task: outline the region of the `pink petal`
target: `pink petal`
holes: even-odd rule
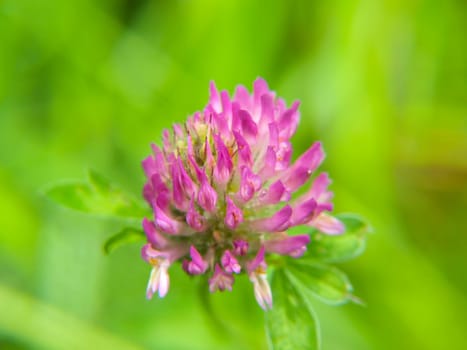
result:
[[[165,129],[163,131],[163,147],[165,154],[168,154],[172,152],[173,150],[173,148],[170,134],[169,130]]]
[[[253,273],[255,271],[260,267],[266,267],[265,258],[265,247],[261,246],[254,259],[247,263],[246,267],[249,274]]]
[[[298,158],[293,167],[305,167],[312,172],[321,164],[325,157],[321,142],[315,142],[307,151]]]
[[[173,234],[178,234],[182,230],[183,224],[168,215],[157,205],[154,206],[155,222],[155,227],[159,230],[166,233]]]
[[[208,183],[207,179],[204,179],[199,190],[197,200],[198,200],[198,204],[205,210],[209,212],[213,212],[216,210],[217,198],[217,193],[212,186]]]
[[[188,211],[186,215],[186,220],[189,226],[195,230],[197,232],[204,232],[207,227],[207,223],[205,217],[200,214],[196,209],[194,205],[194,199],[192,198],[190,202],[190,206]]]
[[[270,145],[273,149],[277,149],[279,144],[279,132],[278,127],[276,123],[271,123],[268,125],[269,133],[269,147]]]
[[[240,107],[244,109],[250,110],[251,108],[251,97],[248,91],[244,86],[240,85],[236,87],[236,90],[234,96],[234,101],[239,104]]]
[[[240,196],[245,202],[250,200],[261,186],[261,179],[256,175],[247,167],[243,166],[241,171],[240,190]]]
[[[249,247],[249,245],[247,241],[240,239],[238,239],[233,242],[234,250],[234,254],[238,256],[243,256],[247,254]]]
[[[236,259],[229,250],[226,250],[222,256],[221,258],[221,262],[224,269],[227,273],[240,273],[241,269],[241,267]]]
[[[278,180],[270,186],[268,190],[261,195],[259,199],[262,205],[268,205],[275,204],[284,199],[284,195],[285,195],[287,190],[283,184],[280,180]]]
[[[230,178],[230,176],[233,166],[232,160],[230,156],[229,152],[227,148],[222,140],[219,135],[214,135],[215,142],[217,155],[217,162],[216,166],[214,170],[214,177],[217,183],[226,183]]]
[[[240,208],[237,207],[232,200],[228,197],[226,197],[226,215],[224,221],[225,225],[230,229],[235,229],[239,224],[243,222],[243,214]]]
[[[254,104],[256,105],[260,105],[261,101],[261,96],[266,93],[269,92],[269,88],[267,82],[262,78],[258,78],[254,81],[253,86],[253,94]]]
[[[292,146],[290,142],[288,141],[281,141],[279,144],[276,154],[277,161],[276,162],[276,171],[286,170],[289,166],[292,153]]]
[[[155,159],[154,159],[153,155],[150,155],[142,161],[142,166],[145,174],[147,178],[150,178],[153,174],[157,172],[157,168]]]
[[[306,246],[310,241],[310,237],[307,235],[303,235],[289,236],[285,234],[285,235],[265,241],[265,245],[266,251],[275,253],[283,255],[289,255],[293,257],[298,257],[302,255],[306,250]]]
[[[192,260],[188,262],[184,262],[183,267],[188,274],[194,275],[203,274],[208,268],[208,264],[203,258],[193,245],[191,246],[190,247],[190,256]]]
[[[345,231],[345,227],[343,223],[336,218],[330,215],[325,213],[321,213],[318,217],[312,220],[308,225],[315,227],[320,231],[327,234],[340,234]]]
[[[252,162],[252,156],[250,146],[240,133],[236,131],[233,131],[234,136],[237,144],[237,148],[241,162],[242,163],[248,165],[246,166],[250,166]]]
[[[287,177],[283,179],[283,182],[287,189],[293,192],[303,185],[309,178],[311,174],[311,172],[308,168],[304,167],[295,167],[288,175]]]
[[[178,161],[171,163],[170,169],[171,167],[172,183],[172,196],[177,209],[181,210],[185,210],[187,206],[188,202],[186,194],[186,190],[184,184],[182,182],[182,178],[181,171],[179,166]],[[194,188],[190,188],[188,193],[192,193]]]
[[[185,137],[185,133],[184,135],[183,127],[180,124],[176,123],[175,122],[172,126],[173,131],[177,141],[177,139],[182,139],[182,141]]]
[[[225,272],[220,268],[218,264],[216,264],[215,267],[213,276],[209,279],[209,286],[210,292],[214,292],[217,290],[222,291],[226,290],[226,289],[230,291],[232,290],[232,286],[234,282],[234,278],[232,275]]]
[[[291,221],[293,225],[300,225],[305,223],[311,220],[314,216],[316,212],[316,209],[318,205],[314,198],[311,199],[306,201],[298,205],[297,207],[293,208],[293,212],[292,216]]]
[[[276,232],[285,230],[290,225],[289,220],[292,214],[292,209],[289,205],[285,205],[282,209],[275,213],[272,217],[260,219],[256,220],[252,222],[252,228],[260,232]]]
[[[288,139],[295,133],[298,123],[299,119],[299,115],[298,108],[300,104],[300,101],[295,101],[292,105],[290,109],[286,110],[279,118],[278,122],[278,126],[280,131],[281,137]]]
[[[232,115],[232,103],[229,96],[228,92],[224,90],[224,91],[221,92],[221,101],[224,118],[228,119],[227,120],[231,119]]]
[[[161,234],[157,231],[155,226],[153,222],[152,222],[146,218],[144,218],[142,223],[143,229],[146,235],[148,240],[152,245],[158,249],[162,249],[167,246],[168,242],[168,240]]]
[[[314,198],[319,202],[325,202],[331,200],[332,196],[332,192],[328,191],[327,190],[328,187],[331,182],[331,181],[327,173],[321,173],[314,179],[313,184],[310,191],[310,195]]]
[[[263,94],[260,99],[261,107],[261,123],[263,123],[266,125],[272,122],[274,122],[274,96],[271,94]]]
[[[260,170],[259,175],[262,179],[266,179],[271,177],[275,173],[276,163],[276,153],[273,148],[272,146],[268,146],[267,149],[264,159],[264,165],[262,169]]]
[[[211,105],[215,112],[220,113],[222,109],[220,100],[219,93],[214,82],[215,81],[211,81],[209,85],[210,96],[209,99],[209,104]]]
[[[287,188],[293,191],[295,190],[305,183],[314,170],[320,165],[324,158],[324,153],[320,142],[315,142],[305,153],[298,158],[294,164],[287,173],[283,181]]]
[[[238,113],[238,117],[240,120],[241,125],[242,135],[245,135],[246,140],[255,140],[258,133],[258,129],[257,125],[253,120],[249,112],[245,110],[239,110]]]

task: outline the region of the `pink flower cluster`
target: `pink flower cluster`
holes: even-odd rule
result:
[[[251,95],[244,86],[238,86],[232,98],[226,91],[219,92],[211,82],[209,102],[203,112],[197,112],[183,124],[174,124],[172,131],[165,130],[163,134],[163,148],[152,145],[153,153],[142,162],[147,181],[142,194],[153,210],[153,218],[143,220],[143,226],[148,241],[142,250],[142,256],[152,267],[147,290],[148,299],[156,292],[163,298],[169,290],[168,268],[176,261],[181,261],[183,269],[190,275],[209,274],[209,291],[231,290],[236,274],[246,273],[253,284],[255,297],[263,309],[272,308],[272,295],[266,276],[266,253],[288,255],[297,258],[303,254],[310,239],[307,234],[289,236],[285,230],[298,225],[312,226],[327,234],[337,234],[343,231],[342,223],[327,213],[332,210],[332,193],[327,190],[330,180],[325,172],[311,178],[324,158],[321,142],[316,142],[294,162],[291,162],[292,150],[290,139],[296,130],[299,119],[298,102],[289,107],[269,89],[264,79],[256,79]],[[311,182],[310,188],[299,195],[293,194],[307,182]]]

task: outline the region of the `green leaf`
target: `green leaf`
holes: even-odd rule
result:
[[[47,196],[56,202],[69,208],[74,209],[80,211],[90,211],[90,200],[93,196],[93,192],[89,185],[82,183],[69,183],[67,184],[57,185],[51,188],[46,192]]]
[[[104,177],[104,176],[98,173],[94,170],[89,168],[88,173],[88,179],[90,184],[98,191],[102,193],[107,193],[111,191],[112,190],[112,186],[110,184],[109,180]]]
[[[354,232],[359,232],[368,233],[372,231],[372,229],[368,222],[360,216],[356,214],[346,213],[344,214],[340,214],[336,215],[337,218],[343,222],[346,228],[346,233],[347,231]]]
[[[352,286],[347,276],[337,268],[323,264],[316,263],[312,263],[302,260],[297,260],[288,264],[288,273],[289,277],[301,290],[304,295],[312,295],[329,304],[338,305],[356,299],[352,294]]]
[[[337,235],[330,235],[315,231],[311,232],[311,242],[308,246],[308,249],[303,259],[309,259],[327,262],[341,262],[353,259],[364,252],[366,245],[367,232],[370,232],[370,226],[362,219],[356,215],[348,214],[343,214],[335,216],[345,225],[346,230],[343,234]]]
[[[106,254],[110,254],[112,252],[116,249],[124,245],[132,243],[137,242],[145,241],[146,237],[143,231],[132,228],[124,228],[123,230],[112,236],[103,244],[103,249]]]
[[[104,177],[94,171],[90,171],[88,177],[89,183],[80,182],[76,182],[56,185],[46,191],[47,196],[58,203],[66,207],[83,212],[103,215],[107,215],[140,219],[149,214],[149,211],[135,199],[121,189],[112,184]]]
[[[283,270],[276,270],[272,278],[272,282],[273,300],[274,304],[272,309],[266,313],[266,331],[270,350],[293,350],[297,349],[306,350],[316,350],[320,348],[319,333],[319,327],[316,319],[310,306],[297,291],[292,284]]]

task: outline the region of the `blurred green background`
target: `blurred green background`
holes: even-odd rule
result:
[[[315,301],[323,336],[323,349],[465,349],[467,336],[467,17],[465,1],[373,1],[187,1],[103,0],[34,1],[2,0],[0,8],[0,349],[265,349],[262,310],[256,305],[248,279],[240,278],[233,292],[213,295],[214,308],[234,334],[229,336],[210,326],[197,297],[198,283],[172,267],[172,288],[166,299],[145,300],[145,288],[150,268],[140,259],[138,244],[128,246],[107,257],[100,251],[103,240],[122,226],[116,221],[104,221],[55,206],[41,194],[46,187],[62,179],[81,179],[90,166],[139,196],[144,179],[139,163],[150,151],[149,142],[160,141],[161,129],[206,106],[209,80],[232,93],[237,83],[250,87],[257,75],[266,78],[271,88],[290,103],[300,98],[302,121],[294,140],[295,156],[317,139],[323,141],[327,156],[324,167],[334,180],[336,212],[358,212],[370,220],[376,233],[370,236],[366,254],[344,266],[366,306],[348,305],[334,308]]]

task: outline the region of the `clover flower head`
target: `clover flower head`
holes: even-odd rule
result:
[[[232,289],[236,275],[246,273],[253,285],[255,298],[264,310],[272,308],[272,293],[266,277],[267,268],[266,255],[272,253],[298,258],[303,255],[310,240],[307,234],[291,236],[286,233],[289,228],[299,225],[312,226],[327,234],[338,234],[344,230],[342,223],[330,215],[332,194],[328,189],[330,180],[326,173],[314,174],[325,157],[320,141],[313,143],[310,148],[293,162],[291,138],[299,122],[298,101],[287,107],[285,102],[270,91],[264,79],[256,79],[251,95],[244,86],[238,86],[232,98],[226,91],[219,92],[211,82],[209,102],[203,111],[194,113],[184,124],[174,124],[172,130],[163,131],[163,147],[152,145],[153,153],[142,162],[147,181],[143,190],[143,196],[152,208],[153,217],[142,222],[148,240],[142,250],[142,256],[152,267],[146,297],[151,298],[155,292],[163,298],[169,290],[169,268],[175,261],[181,261],[183,270],[190,275],[208,274],[210,292]],[[309,189],[296,193],[308,182]]]

